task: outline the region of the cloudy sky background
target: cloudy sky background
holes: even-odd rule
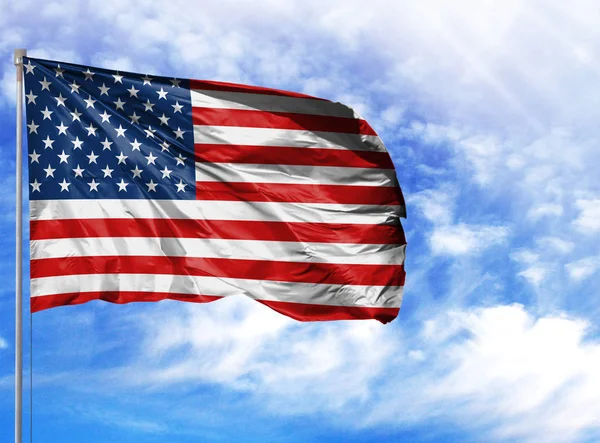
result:
[[[600,157],[600,7],[595,1],[429,0],[423,2],[334,0],[275,1],[60,1],[0,0],[0,249],[0,433],[0,441],[12,441],[14,331],[14,175],[15,71],[12,61],[14,47],[27,47],[28,55],[135,72],[256,84],[312,94],[351,105],[378,131],[392,155],[407,202],[407,280],[403,307],[398,320],[386,326],[373,322],[296,323],[246,299],[231,299],[205,305],[168,302],[119,306],[98,302],[44,311],[33,316],[34,440],[40,442],[340,441],[521,441],[592,442],[600,440]]]

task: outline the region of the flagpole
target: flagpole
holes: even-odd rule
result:
[[[26,56],[26,49],[16,49],[14,52],[14,63],[16,67],[17,81],[17,98],[16,135],[16,234],[15,238],[16,242],[16,288],[15,331],[15,443],[22,443],[22,391],[23,387],[22,376],[22,319],[23,315],[22,308],[22,129],[23,95],[23,57]]]

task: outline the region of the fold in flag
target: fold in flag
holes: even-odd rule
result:
[[[25,58],[26,123],[28,136],[31,262],[31,308],[33,312],[61,305],[71,305],[99,299],[115,303],[169,299],[193,302],[207,302],[234,295],[245,295],[285,315],[304,321],[373,318],[386,323],[398,316],[404,281],[405,238],[399,219],[405,215],[404,201],[390,156],[372,127],[348,106],[298,93],[229,83],[148,76],[30,58]]]

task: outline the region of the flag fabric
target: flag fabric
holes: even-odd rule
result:
[[[348,106],[298,93],[229,83],[149,76],[31,58],[24,58],[30,201],[31,307],[33,312],[61,305],[71,305],[99,299],[116,303],[170,299],[193,302],[207,302],[232,295],[245,295],[299,321],[374,318],[385,323],[397,317],[403,294],[405,239],[400,220],[405,214],[405,205],[391,158],[373,128]]]

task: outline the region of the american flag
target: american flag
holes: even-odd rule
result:
[[[150,76],[25,57],[26,124],[28,137],[31,259],[31,311],[99,299],[116,303],[170,299],[202,303],[233,295],[245,295],[299,321],[374,318],[387,323],[398,315],[403,292],[405,239],[399,219],[405,215],[404,201],[390,157],[378,135],[354,110],[339,103],[287,91],[228,83]]]

